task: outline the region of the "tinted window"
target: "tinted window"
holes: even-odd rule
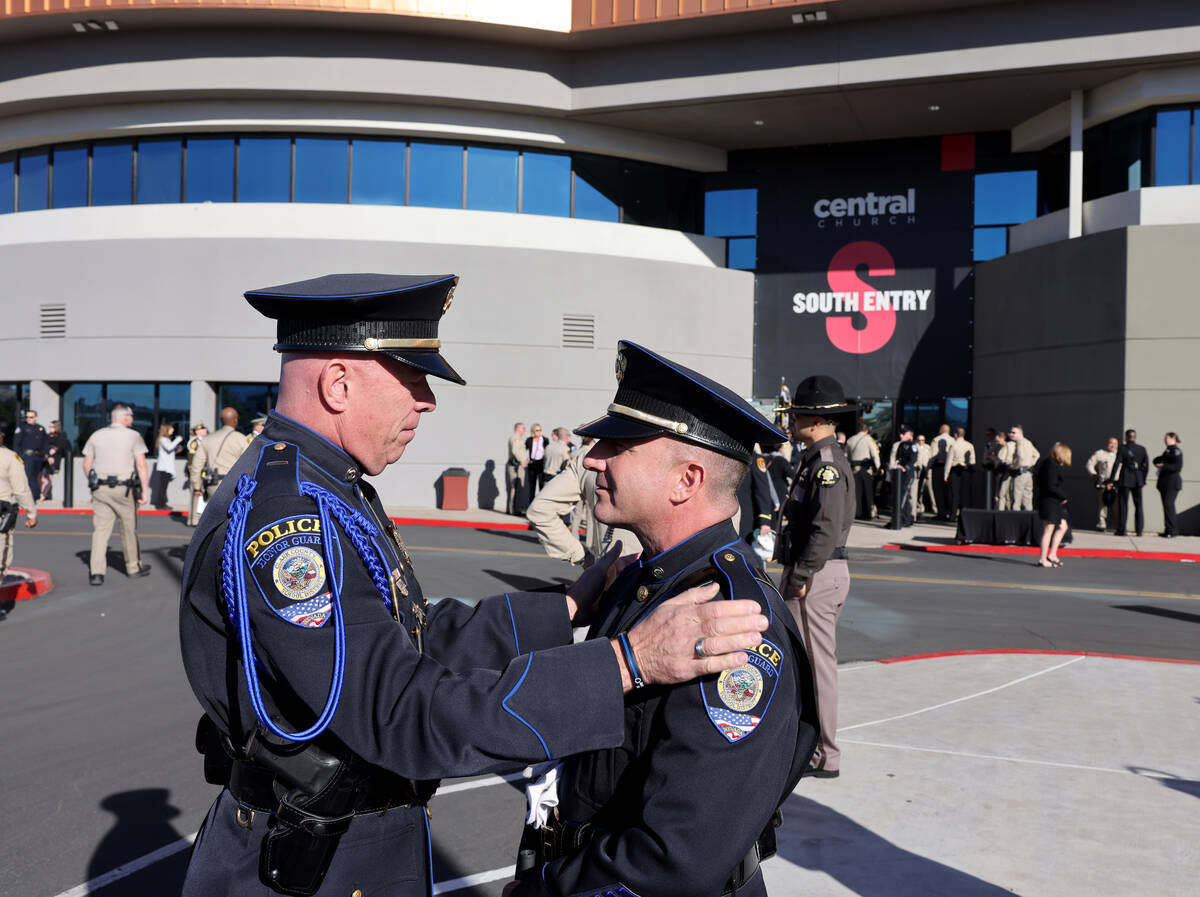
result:
[[[757,233],[757,190],[753,189],[707,191],[705,195],[704,218],[704,233],[709,236],[730,237],[753,235]]]
[[[232,137],[195,137],[187,139],[186,158],[186,185],[185,190],[187,202],[234,202],[235,143]]]
[[[12,156],[0,158],[0,214],[13,212],[15,197],[14,189],[15,181],[15,160]]]
[[[403,205],[405,201],[405,161],[406,141],[382,140],[357,138],[352,141],[351,174],[351,202],[356,203]]]
[[[278,384],[222,384],[218,392],[218,407],[232,407],[239,412],[239,427],[244,430],[248,429],[252,418],[263,416],[274,407]]]
[[[410,205],[449,208],[461,208],[463,203],[463,150],[461,146],[415,143],[410,146],[410,175],[409,198]]]
[[[129,141],[118,143],[97,143],[93,145],[91,200],[91,205],[113,205],[130,204],[132,200],[132,145]]]
[[[480,210],[516,212],[518,196],[518,153],[514,150],[507,150],[482,147],[469,147],[467,153],[467,208]]]
[[[290,202],[291,140],[286,137],[243,137],[239,139],[238,162],[237,202]]]
[[[574,217],[615,222],[619,220],[620,212],[617,199],[620,195],[620,163],[616,160],[603,157],[585,156],[575,156],[574,161]]]
[[[87,169],[88,153],[86,145],[69,147],[55,147],[53,153],[52,205],[56,208],[87,206]]]
[[[181,201],[182,155],[182,144],[181,140],[139,140],[138,151],[136,196],[138,203],[177,203]]]
[[[155,383],[108,383],[106,387],[106,418],[114,405],[118,403],[129,405],[133,412],[132,428],[146,440],[148,448],[153,447],[154,441]]]
[[[1007,227],[980,227],[974,229],[973,261],[984,261],[1004,255],[1007,251]]]
[[[731,238],[727,240],[728,246],[727,252],[728,258],[727,267],[736,269],[753,270],[756,266],[756,238]]]
[[[23,211],[44,209],[48,207],[49,157],[47,150],[20,153],[18,172],[18,192],[17,209]]]
[[[295,141],[295,181],[294,202],[345,203],[348,198],[348,140],[344,139],[317,137],[297,137]]]
[[[76,452],[80,452],[91,433],[103,426],[108,425],[106,421],[102,423],[105,413],[102,396],[102,385],[98,383],[75,383],[67,387],[62,394],[62,421],[64,431]]]
[[[173,423],[176,428],[176,435],[182,435],[187,436],[190,428],[189,416],[190,412],[190,383],[164,383],[159,385],[158,408],[158,423]],[[154,433],[157,435],[157,426]]]
[[[661,166],[627,161],[623,166],[622,220],[627,223],[697,232],[698,179],[686,172],[681,172]],[[756,233],[752,230],[741,235],[750,235]]]
[[[1190,110],[1159,111],[1156,116],[1155,157],[1154,177],[1156,186],[1185,185],[1189,183],[1190,144],[1191,120],[1192,114]]]
[[[548,154],[525,152],[522,156],[522,194],[521,209],[522,213],[570,217],[571,161],[568,155]]]
[[[975,198],[974,221],[977,225],[1018,224],[1037,216],[1037,171],[1029,170],[976,175],[975,180]]]

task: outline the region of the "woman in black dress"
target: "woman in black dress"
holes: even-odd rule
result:
[[[1070,446],[1056,441],[1049,455],[1040,466],[1038,472],[1039,517],[1044,524],[1040,542],[1041,552],[1038,565],[1044,567],[1061,567],[1062,563],[1058,556],[1058,549],[1068,527],[1066,512],[1067,496],[1063,488],[1063,469],[1070,466],[1072,457]]]
[[[1183,464],[1183,456],[1180,448],[1181,440],[1175,432],[1168,432],[1164,438],[1165,449],[1162,455],[1155,458],[1153,462],[1158,471],[1157,486],[1162,501],[1164,516],[1164,530],[1160,535],[1166,538],[1175,537],[1178,533],[1178,520],[1175,505],[1176,499],[1182,488],[1181,472]]]

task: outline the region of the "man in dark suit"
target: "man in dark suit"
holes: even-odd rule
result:
[[[1132,497],[1135,510],[1135,527],[1137,536],[1142,536],[1144,528],[1144,516],[1142,498],[1142,490],[1147,480],[1149,461],[1145,448],[1137,444],[1137,435],[1135,430],[1130,429],[1125,432],[1125,443],[1119,450],[1110,480],[1118,489],[1117,507],[1118,515],[1116,535],[1126,535],[1128,497]]]

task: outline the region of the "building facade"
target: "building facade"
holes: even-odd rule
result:
[[[278,375],[271,325],[243,303],[242,291],[336,271],[460,274],[463,280],[442,329],[447,354],[471,385],[439,387],[439,406],[404,461],[379,484],[390,505],[431,505],[443,469],[467,468],[472,501],[487,508],[503,490],[504,445],[514,421],[572,427],[607,403],[616,340],[639,340],[770,405],[778,387],[816,371],[834,373],[862,402],[872,428],[885,434],[904,420],[930,433],[943,421],[972,429],[1020,423],[1045,452],[1058,439],[1084,457],[1111,433],[1133,426],[1154,455],[1163,433],[1200,419],[1200,319],[1183,286],[1193,228],[1200,227],[1200,28],[1187,4],[1092,2],[704,0],[646,3],[632,0],[248,2],[71,3],[44,0],[0,13],[0,267],[4,284],[0,363],[0,421],[28,406],[62,422],[77,447],[117,400],[134,404],[138,429],[207,422],[227,403],[249,418],[270,408]],[[1200,478],[1184,467],[1183,528],[1199,531]],[[1084,525],[1091,507],[1079,462],[1073,480]]]

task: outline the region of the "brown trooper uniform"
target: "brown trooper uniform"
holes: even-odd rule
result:
[[[27,513],[27,526],[31,527],[37,524],[37,511],[33,496],[28,483],[25,466],[19,455],[7,448],[0,446],[0,503],[15,503]],[[13,547],[15,527],[6,532],[0,532],[0,582],[12,563],[14,551]],[[0,605],[0,619],[7,615],[7,609]]]
[[[113,409],[113,422],[108,427],[95,431],[88,439],[83,450],[85,472],[95,473],[98,484],[92,493],[93,512],[93,529],[90,560],[90,584],[101,585],[107,568],[106,551],[114,524],[119,521],[126,572],[130,576],[143,576],[149,572],[149,566],[142,563],[136,532],[137,498],[135,494],[139,482],[143,500],[148,496],[148,484],[144,457],[148,450],[142,436],[130,427],[132,412],[120,413],[120,405]]]
[[[201,440],[189,466],[189,477],[191,489],[195,492],[203,490],[205,499],[211,498],[221,480],[232,468],[248,445],[246,437],[233,427],[228,424]],[[206,468],[210,472],[208,477],[202,476]]]
[[[850,584],[845,547],[856,509],[855,487],[849,460],[837,446],[835,436],[829,435],[805,447],[781,515],[781,533],[777,545],[777,559],[785,566],[780,583],[782,593],[799,626],[813,664],[821,737],[812,760],[813,774],[832,778],[840,769],[840,751],[836,744],[837,696],[836,627]],[[835,416],[855,412],[855,405],[846,403],[841,385],[831,377],[817,376],[800,381],[794,393],[792,415]],[[802,598],[797,590],[802,585],[806,586]]]

